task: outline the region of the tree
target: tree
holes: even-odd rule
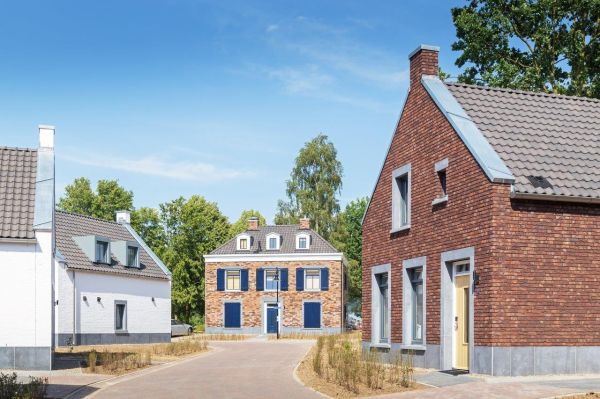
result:
[[[460,67],[467,65],[458,80],[468,83],[482,83],[486,85],[552,93],[557,93],[600,98],[600,2],[596,0],[472,0],[468,5],[451,9],[458,40],[451,46],[454,51],[462,51],[455,64]]]
[[[160,257],[162,253],[164,253],[166,246],[166,240],[165,233],[163,228],[158,210],[146,207],[142,207],[131,212],[131,224],[133,228],[150,248]]]
[[[369,197],[364,197],[352,201],[346,205],[345,210],[338,215],[337,220],[336,229],[332,235],[331,240],[334,246],[339,250],[343,252],[349,264],[347,269],[349,279],[348,290],[349,302],[360,301],[362,294],[362,220],[369,201]]]
[[[233,237],[246,230],[248,226],[248,220],[252,217],[258,217],[260,225],[265,225],[266,221],[259,211],[250,209],[252,210],[244,210],[237,221],[231,225],[230,236]]]
[[[65,196],[60,199],[57,205],[59,209],[69,212],[86,215],[106,220],[114,220],[116,211],[119,210],[133,210],[133,193],[125,189],[119,185],[117,180],[99,180],[95,192],[91,189],[91,185],[88,179],[82,177],[74,180],[74,182],[65,188]]]
[[[206,201],[202,196],[193,196],[187,200],[181,197],[173,201],[160,205],[160,215],[166,239],[166,245],[162,259],[172,272],[172,305],[174,315],[183,320],[189,321],[194,314],[204,314],[204,262],[203,255],[208,254],[228,239],[230,232],[230,225],[227,219],[220,211],[216,203]]]
[[[279,201],[277,214],[274,221],[278,224],[291,223],[297,223],[299,217],[305,216],[311,218],[311,226],[327,240],[335,225],[335,217],[339,210],[339,201],[337,197],[341,193],[342,183],[343,167],[337,159],[337,151],[326,135],[320,133],[316,138],[306,143],[299,153],[295,161],[295,165],[290,175],[290,179],[286,181],[288,201]]]

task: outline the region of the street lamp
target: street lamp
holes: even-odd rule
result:
[[[279,330],[280,324],[279,299],[279,267],[276,267],[275,273],[274,280],[276,284],[276,303],[277,315],[276,319],[277,325],[277,330],[276,332],[278,340],[280,337],[280,332]]]

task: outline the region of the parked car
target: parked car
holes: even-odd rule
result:
[[[190,325],[174,319],[172,319],[171,322],[171,336],[175,336],[190,335],[193,333],[193,327]]]
[[[356,314],[352,313],[351,313],[347,316],[346,325],[347,330],[360,330],[362,327],[362,318]]]

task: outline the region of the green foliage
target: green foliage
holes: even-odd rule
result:
[[[259,217],[259,225],[265,225],[266,221],[263,215],[261,215],[259,211],[250,209],[252,210],[244,210],[237,221],[231,225],[231,229],[230,236],[233,237],[243,232],[247,229],[248,224],[248,220],[252,217]]]
[[[156,254],[161,254],[165,251],[166,243],[165,231],[162,226],[160,213],[157,209],[146,207],[142,207],[131,212],[131,224],[134,229],[144,240]]]
[[[29,382],[24,383],[18,382],[16,373],[5,374],[0,372],[0,399],[39,399],[46,398],[48,383],[48,378],[29,377]]]
[[[338,214],[336,222],[336,228],[331,237],[332,244],[339,250],[343,252],[348,262],[348,275],[349,279],[348,290],[349,301],[360,301],[362,294],[362,219],[368,205],[369,197],[364,197],[352,201],[346,205],[344,211]]]
[[[316,138],[306,143],[299,153],[295,161],[295,165],[287,182],[286,193],[288,197],[288,201],[279,201],[277,214],[274,221],[278,224],[284,224],[297,223],[299,218],[303,216],[311,218],[311,227],[326,239],[328,239],[335,226],[335,217],[339,210],[339,201],[337,197],[340,193],[342,186],[343,167],[337,159],[337,151],[326,135],[320,133]]]
[[[114,221],[116,210],[133,210],[133,193],[125,189],[119,185],[117,180],[99,180],[95,192],[92,190],[90,182],[88,179],[82,177],[74,180],[74,182],[65,188],[65,196],[60,199],[57,205],[59,209],[69,212],[86,215],[106,220]]]
[[[467,65],[458,80],[469,83],[482,83],[493,86],[600,98],[600,2],[596,0],[471,0],[467,6],[451,9],[458,40],[451,46],[454,51],[462,51],[455,64],[460,67]]]

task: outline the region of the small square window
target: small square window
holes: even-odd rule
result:
[[[241,282],[240,271],[238,270],[227,270],[226,273],[226,290],[229,291],[239,291],[241,288]]]
[[[97,240],[96,243],[96,252],[95,256],[97,264],[98,263],[103,263],[108,264],[110,263],[109,248],[109,243],[106,241]]]
[[[307,269],[305,272],[305,282],[304,291],[318,291],[321,289],[320,269]]]
[[[239,249],[242,250],[247,250],[248,248],[248,239],[246,238],[241,238],[239,241]]]
[[[139,267],[139,251],[138,247],[134,246],[128,246],[127,249],[127,266],[130,267]]]

